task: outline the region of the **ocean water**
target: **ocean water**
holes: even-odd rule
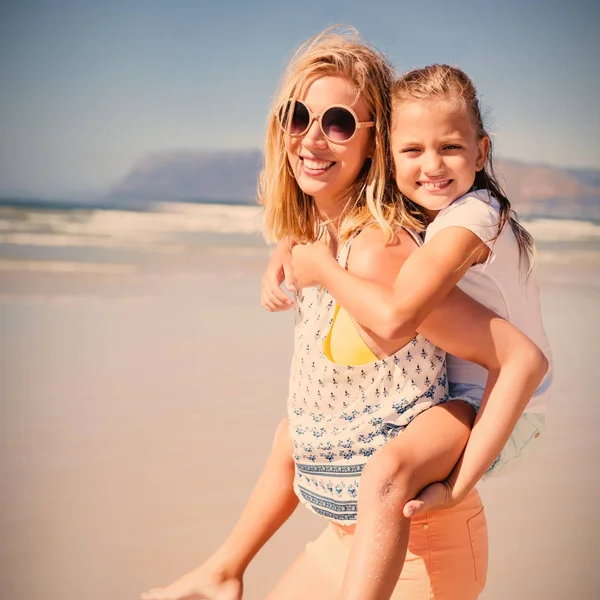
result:
[[[171,204],[157,204],[152,211],[100,210],[9,207],[0,207],[0,272],[28,270],[45,271],[83,271],[122,272],[125,265],[130,271],[173,270],[193,269],[196,260],[201,260],[214,249],[239,248],[259,249],[266,248],[260,234],[262,221],[259,207],[250,206]]]
[[[156,203],[151,210],[140,211],[93,208],[89,209],[39,208],[0,206],[0,271],[39,270],[85,270],[84,264],[108,273],[113,267],[118,273],[127,264],[132,269],[185,269],[194,267],[194,257],[204,257],[217,249],[258,250],[267,248],[261,234],[263,221],[261,207],[248,205],[165,203]],[[592,221],[525,217],[521,221],[534,237],[541,262],[594,262],[600,254],[600,223]]]

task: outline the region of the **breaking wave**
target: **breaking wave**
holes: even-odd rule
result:
[[[97,209],[85,210],[29,209],[14,207],[0,207],[0,244],[51,247],[138,247],[151,246],[176,252],[176,244],[186,240],[193,240],[196,234],[211,234],[227,236],[250,236],[259,242],[263,224],[262,210],[259,206],[246,205],[168,203],[154,205],[152,211],[114,210]],[[534,218],[521,220],[537,242],[600,242],[600,224],[589,221]]]

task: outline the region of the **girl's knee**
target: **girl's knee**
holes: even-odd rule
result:
[[[415,470],[415,462],[411,452],[407,447],[406,452],[386,452],[382,450],[366,465],[361,478],[361,497],[365,495],[375,498],[379,501],[396,504],[403,506],[405,502],[413,498],[419,490],[412,490]]]

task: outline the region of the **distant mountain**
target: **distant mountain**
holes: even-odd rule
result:
[[[181,201],[211,200],[221,202],[255,202],[256,198],[257,176],[261,167],[262,155],[259,150],[246,150],[242,151],[226,151],[204,152],[181,151],[152,154],[138,161],[124,179],[111,189],[108,195],[110,199],[122,199],[129,202],[137,200],[148,201],[164,200]]]
[[[567,172],[574,177],[583,184],[591,186],[600,187],[600,169],[595,169],[589,168],[587,169],[566,169]]]
[[[153,154],[140,160],[126,177],[111,189],[108,198],[111,202],[119,201],[140,204],[158,200],[235,202],[254,203],[256,199],[256,180],[261,166],[262,156],[259,150],[240,151],[195,151],[168,152]],[[514,160],[496,159],[495,169],[515,209],[520,215],[537,215],[593,219],[600,220],[600,170],[588,169],[563,169],[550,166],[530,164]]]
[[[502,185],[515,210],[521,215],[537,215],[593,219],[600,220],[600,170],[572,170],[544,165],[538,165],[507,159],[497,159],[495,163],[495,169]]]

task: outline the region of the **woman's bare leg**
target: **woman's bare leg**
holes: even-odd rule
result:
[[[318,564],[308,554],[305,549],[295,560],[286,571],[268,596],[266,600],[339,600],[339,590]]]

